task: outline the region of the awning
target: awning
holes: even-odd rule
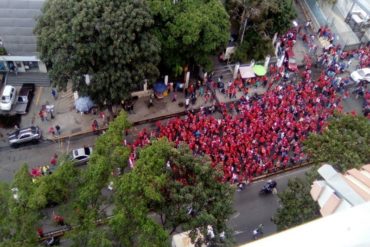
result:
[[[253,70],[253,66],[243,66],[239,67],[239,72],[241,76],[242,79],[246,79],[255,77],[255,74]]]
[[[22,62],[38,62],[41,60],[34,56],[0,56],[0,61],[5,61]]]

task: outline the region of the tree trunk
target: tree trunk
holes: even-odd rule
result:
[[[110,104],[106,106],[108,107],[107,108],[111,118],[113,121],[114,116],[113,107],[114,106]]]

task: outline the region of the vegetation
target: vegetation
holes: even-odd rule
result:
[[[273,52],[272,45],[272,38],[275,33],[282,34],[286,32],[291,26],[291,22],[296,16],[295,10],[291,0],[286,0],[236,0],[230,0],[226,2],[226,7],[233,23],[239,29],[239,41],[240,45],[236,54],[233,59],[237,61],[245,62],[248,60],[254,59],[258,60]],[[255,51],[257,51],[257,56],[253,56]],[[243,43],[247,41],[247,45]]]
[[[233,212],[232,205],[233,190],[230,185],[221,182],[222,172],[218,169],[212,168],[207,157],[194,157],[190,149],[185,145],[176,148],[165,139],[153,140],[151,145],[143,148],[137,153],[138,157],[134,168],[130,170],[127,166],[130,149],[121,143],[126,129],[130,126],[125,113],[121,113],[110,125],[106,133],[99,137],[86,169],[76,169],[70,160],[66,159],[61,160],[56,170],[51,174],[33,180],[26,165],[18,172],[12,185],[0,184],[0,231],[0,246],[16,246],[20,244],[27,246],[37,246],[39,240],[36,233],[37,228],[50,219],[41,217],[43,209],[53,206],[53,210],[62,215],[67,223],[77,227],[66,236],[73,241],[73,246],[168,246],[171,233],[190,230],[193,238],[197,240],[198,244],[205,243],[228,245],[232,244],[232,236],[225,223]],[[195,238],[200,234],[207,237],[208,226],[212,226],[215,237]],[[106,188],[113,181],[113,193]],[[10,188],[16,188],[15,199]],[[96,223],[100,221],[106,225],[100,226]],[[225,238],[219,235],[225,232]],[[124,174],[118,174],[118,169]]]
[[[155,25],[156,35],[161,42],[162,46],[162,51],[161,55],[162,61],[162,65],[168,70],[173,73],[181,74],[183,68],[193,65],[200,65],[210,70],[211,64],[210,56],[221,49],[224,49],[229,38],[229,27],[230,29],[229,17],[220,0],[211,0],[177,1],[174,5],[173,1],[149,0],[150,9],[155,21]]]
[[[358,168],[361,166],[370,162],[370,125],[368,119],[362,116],[342,115],[335,115],[331,120],[329,126],[320,134],[311,134],[304,144],[305,151],[308,155],[311,162],[313,162],[315,171],[324,162],[331,164],[338,172],[342,173],[351,168]]]
[[[154,22],[144,1],[98,0],[94,1],[88,0],[75,1],[63,0],[48,0],[45,4],[34,31],[37,36],[37,45],[41,59],[46,65],[54,85],[65,89],[68,81],[72,81],[74,90],[78,91],[81,95],[89,95],[97,104],[111,106],[130,96],[131,92],[142,88],[145,79],[152,83],[159,74],[157,67],[159,61],[160,43],[152,31]],[[87,85],[85,75],[89,75],[92,84]]]
[[[304,144],[305,150],[309,159],[314,165],[311,170],[303,180],[298,180],[289,181],[288,189],[279,195],[282,206],[277,212],[273,220],[279,231],[301,224],[319,217],[319,208],[316,201],[315,203],[310,195],[311,184],[315,180],[320,178],[317,170],[324,162],[332,165],[338,172],[342,173],[349,169],[358,168],[362,165],[370,163],[370,123],[364,116],[336,115],[330,120],[328,127],[321,134],[311,134]]]
[[[277,225],[277,230],[280,231],[293,227],[320,217],[320,213],[318,204],[312,198],[310,194],[311,185],[308,179],[304,178],[305,179],[297,179],[289,180],[288,184],[288,188],[283,192],[278,195],[282,205],[282,207],[278,208],[276,214],[273,218],[273,222]]]
[[[216,238],[198,238],[198,244],[207,243],[229,245],[231,237],[226,225],[227,220],[232,213],[232,201],[233,191],[230,185],[219,182],[222,178],[221,172],[212,168],[209,161],[203,157],[194,157],[191,151],[187,145],[183,145],[176,149],[165,139],[153,142],[151,146],[144,148],[140,153],[134,169],[117,182],[117,191],[115,195],[115,213],[111,222],[115,235],[119,237],[119,242],[132,247],[136,242],[140,246],[168,246],[167,237],[178,230],[183,231],[191,230],[194,240],[199,230],[203,236],[207,236],[207,226],[212,225]],[[220,238],[220,232],[226,232],[226,241]]]

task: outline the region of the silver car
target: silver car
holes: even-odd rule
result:
[[[367,81],[369,84],[370,80],[370,68],[363,68],[352,72],[351,74],[351,78],[357,83],[359,83],[361,81]]]
[[[91,147],[82,147],[84,148],[80,148],[72,150],[72,159],[75,165],[83,165],[87,163],[93,150],[93,148]]]
[[[10,146],[15,147],[19,146],[21,144],[31,142],[38,142],[42,138],[42,134],[40,128],[36,126],[33,126],[21,129],[20,129],[8,134],[8,139]]]

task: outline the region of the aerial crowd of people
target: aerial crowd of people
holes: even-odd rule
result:
[[[221,163],[225,181],[235,182],[250,181],[256,176],[300,163],[305,160],[306,156],[302,149],[303,143],[310,133],[320,132],[326,127],[328,118],[337,110],[341,111],[341,93],[345,99],[344,89],[346,85],[338,75],[348,68],[350,61],[353,57],[358,58],[361,66],[368,66],[370,61],[370,46],[347,52],[343,52],[340,47],[333,45],[323,49],[322,53],[318,58],[318,63],[322,65],[322,72],[315,81],[312,77],[311,62],[305,59],[306,64],[302,72],[291,70],[287,60],[283,62],[282,67],[271,66],[269,75],[242,82],[239,78],[232,82],[228,82],[225,92],[230,98],[234,98],[237,90],[243,92],[243,96],[235,102],[226,104],[221,103],[216,105],[222,117],[217,118],[212,115],[208,115],[204,109],[197,113],[189,112],[185,118],[177,118],[169,120],[166,124],[157,123],[157,129],[150,132],[145,129],[139,133],[138,137],[131,146],[133,151],[130,157],[130,163],[132,167],[135,162],[137,148],[150,144],[152,138],[166,137],[177,145],[183,142],[187,143],[195,155],[206,155],[210,156],[212,167]],[[298,28],[289,31],[280,38],[281,45],[280,52],[285,52],[288,58],[296,41]],[[267,90],[263,95],[248,95],[248,88],[259,80]],[[322,26],[317,35],[326,37],[333,44],[333,36],[328,28]],[[216,81],[209,77],[207,83],[215,90],[219,89],[220,80]],[[299,79],[293,81],[288,75],[292,73],[296,74]]]

